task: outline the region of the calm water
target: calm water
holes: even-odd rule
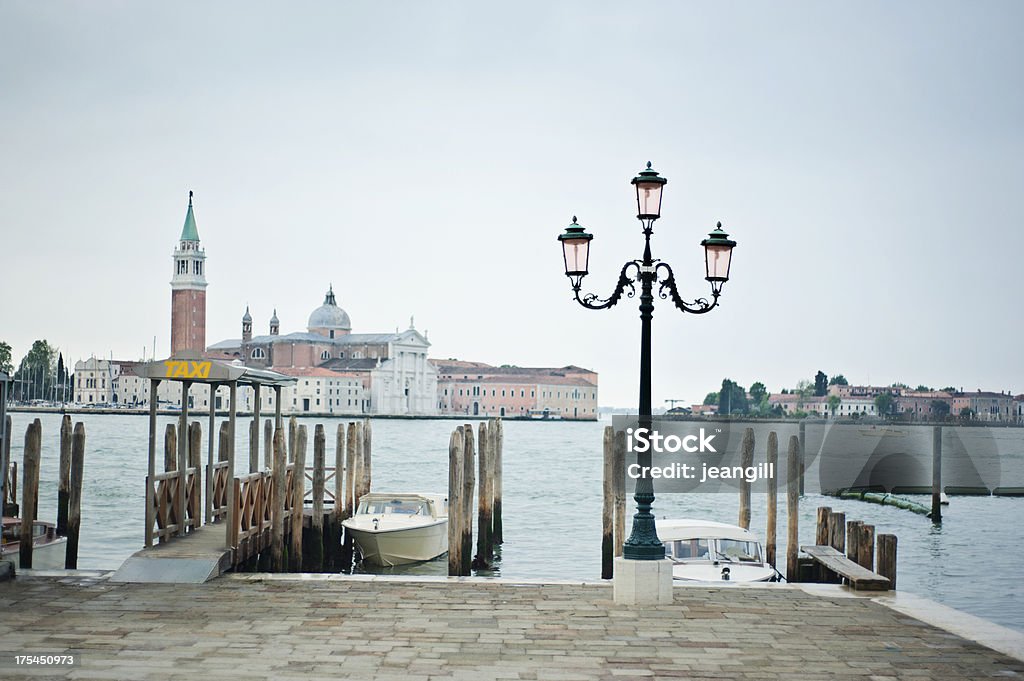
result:
[[[504,543],[499,571],[503,577],[596,579],[600,577],[602,438],[603,423],[506,422],[504,452]],[[1024,610],[1021,606],[1024,559],[1020,519],[1024,513],[1024,498],[954,497],[938,529],[926,518],[895,508],[810,495],[801,504],[801,536],[805,542],[812,537],[816,506],[825,505],[876,526],[876,532],[895,533],[899,538],[899,587],[1024,632]],[[78,415],[88,429],[80,561],[81,568],[113,569],[143,544],[147,417],[131,415]],[[374,421],[373,481],[375,491],[447,492],[447,445],[454,421],[378,420]],[[658,517],[692,516],[736,523],[738,503],[734,494],[661,495],[654,506]],[[55,518],[60,416],[44,413],[39,517]],[[12,457],[20,462],[24,431],[32,415],[15,413]],[[337,419],[303,419],[311,433],[314,423],[323,423],[328,433],[328,460],[332,460]],[[752,529],[764,536],[764,496],[754,495]],[[239,474],[249,451],[241,436],[249,430],[240,420],[238,445]],[[445,561],[413,567],[420,574],[445,574]],[[780,541],[785,541],[785,501],[780,497],[779,515]],[[1014,433],[1024,449],[1024,431],[1013,429]],[[161,418],[160,432],[173,418]],[[779,544],[779,556],[785,556],[785,545]]]

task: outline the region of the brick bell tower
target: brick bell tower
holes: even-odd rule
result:
[[[171,355],[187,352],[201,353],[205,350],[206,282],[205,273],[205,253],[201,247],[193,212],[192,197],[194,192],[190,191],[187,212],[179,243],[173,254],[174,274],[171,282],[172,296],[171,323]]]

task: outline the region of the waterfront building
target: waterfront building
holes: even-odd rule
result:
[[[953,399],[951,393],[944,391],[913,391],[907,390],[895,399],[894,406],[895,413],[901,415],[910,420],[931,420],[943,418],[941,411],[935,404],[942,403],[947,405],[946,414],[953,414]]]
[[[452,359],[442,360],[434,359],[439,374],[437,386],[437,408],[440,414],[479,416],[491,416],[597,420],[597,373],[574,365],[557,368],[502,366],[498,367],[484,363]]]
[[[349,314],[338,305],[335,294],[330,286],[322,304],[310,313],[306,330],[282,335],[276,308],[270,318],[266,335],[253,336],[251,311],[247,307],[241,321],[241,338],[221,341],[208,347],[207,356],[240,361],[249,366],[271,369],[298,379],[296,386],[284,388],[282,411],[290,413],[413,415],[432,415],[437,413],[437,370],[428,360],[429,340],[415,328],[411,318],[409,328],[402,332],[353,334]],[[247,388],[239,391],[240,408],[246,411],[254,399],[253,391]],[[261,401],[261,409],[269,405]]]
[[[1008,393],[983,391],[979,389],[975,392],[957,392],[952,394],[952,414],[959,417],[965,409],[969,409],[974,419],[982,421],[1011,421],[1015,420],[1014,409],[1014,397]]]

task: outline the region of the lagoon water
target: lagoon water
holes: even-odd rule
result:
[[[504,463],[504,546],[496,574],[512,578],[598,579],[600,575],[602,460],[601,447],[603,423],[539,422],[505,422]],[[935,527],[927,518],[900,509],[809,494],[801,501],[800,534],[804,543],[812,539],[816,506],[825,505],[876,526],[876,531],[897,534],[899,542],[898,587],[1024,632],[1024,529],[1024,498],[954,497],[944,512],[944,524]],[[143,546],[144,500],[148,422],[146,415],[73,415],[86,424],[87,436],[80,561],[81,568],[116,569],[124,559]],[[374,420],[373,425],[373,490],[445,492],[447,487],[447,445],[455,420]],[[663,494],[654,503],[657,517],[697,517],[736,523],[738,504],[735,494]],[[42,413],[43,443],[40,490],[40,518],[55,519],[60,415]],[[24,430],[35,415],[13,413],[12,459],[21,461]],[[328,461],[333,460],[334,433],[341,419],[301,418],[311,433],[316,422],[327,429]],[[765,522],[764,495],[754,494],[751,528],[763,537]],[[247,420],[238,420],[238,473],[247,465]],[[1024,429],[1008,429],[1001,435],[1016,454],[1024,454]],[[445,560],[407,568],[419,574],[446,574]],[[786,512],[784,496],[779,498],[779,542],[785,542]],[[158,432],[175,419],[162,416]],[[785,544],[780,543],[777,555],[785,557]],[[786,440],[779,438],[783,457]]]

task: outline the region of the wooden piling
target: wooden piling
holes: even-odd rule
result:
[[[502,491],[503,423],[502,419],[498,418],[494,421],[493,425],[496,430],[495,436],[495,445],[491,454],[492,486],[492,522],[491,541],[492,545],[501,545],[503,541],[502,502]]]
[[[448,539],[449,550],[448,555],[448,576],[462,576],[462,529],[461,524],[463,504],[462,503],[463,487],[464,445],[463,426],[459,426],[451,433],[449,448],[449,474],[448,497],[449,510]]]
[[[313,477],[312,484],[312,513],[309,543],[310,549],[309,553],[310,563],[306,569],[311,572],[322,572],[324,565],[324,507],[325,473],[325,433],[322,424],[316,424],[314,434]]]
[[[254,419],[249,422],[249,462],[248,471],[250,474],[259,471],[259,422]]]
[[[303,571],[302,550],[303,516],[304,503],[306,451],[308,440],[306,425],[298,425],[296,432],[296,439],[295,443],[292,500],[291,545],[289,549],[290,572],[299,572]]]
[[[625,533],[625,517],[626,503],[625,480],[625,453],[626,449],[625,432],[621,430],[615,433],[614,450],[613,477],[614,515],[613,550],[613,555],[617,557],[622,555],[623,547],[626,538]]]
[[[858,562],[859,545],[861,534],[862,521],[858,520],[848,520],[846,524],[846,557],[853,562]]]
[[[335,452],[334,495],[328,531],[325,540],[325,565],[336,569],[340,567],[340,554],[341,540],[343,528],[341,524],[344,519],[345,479],[345,424],[338,424],[336,431]]]
[[[890,589],[896,589],[897,567],[897,536],[890,534],[879,534],[877,537],[877,553],[878,562],[877,573],[889,579],[890,581]]]
[[[357,429],[355,423],[350,422],[347,426],[346,472],[345,487],[346,491],[345,506],[345,513],[346,517],[352,517],[356,511],[357,501],[357,490],[358,468],[359,464],[357,456]]]
[[[363,494],[369,494],[372,490],[372,427],[369,419],[364,419],[361,428],[360,470],[362,483]]]
[[[751,483],[745,476],[740,480],[739,501],[739,520],[738,525],[744,529],[749,529],[751,516]],[[754,442],[754,433],[752,428],[746,428],[743,435],[741,457],[741,466],[746,470],[753,467]]]
[[[772,567],[776,567],[777,532],[777,507],[778,481],[775,473],[778,469],[778,439],[775,431],[771,431],[768,436],[767,447],[766,463],[773,474],[767,478],[767,511],[766,534],[766,560]]]
[[[56,532],[59,536],[67,536],[71,465],[72,431],[71,415],[66,414],[62,417],[60,429],[60,449],[57,509]]]
[[[493,478],[491,468],[493,462],[495,435],[496,428],[492,421],[490,429],[487,423],[481,422],[479,426],[478,464],[479,476],[477,507],[478,514],[477,531],[477,546],[474,564],[477,569],[485,569],[489,568],[493,558],[493,546],[491,538],[493,515]]]
[[[799,505],[799,456],[800,446],[799,439],[795,436],[791,436],[789,444],[787,459],[787,512],[788,516],[787,551],[787,581],[798,581],[798,552],[799,548],[798,527]]]
[[[173,423],[167,423],[165,430],[165,445],[164,449],[165,459],[165,472],[173,471],[177,469],[177,428]]]
[[[366,418],[363,422],[362,427],[362,448],[363,482],[365,493],[369,494],[372,490],[372,426],[370,418]]]
[[[37,418],[28,427],[26,431],[23,453],[23,478],[22,491],[23,501],[21,511],[21,525],[20,536],[29,540],[20,542],[19,552],[20,556],[20,568],[30,570],[33,566],[33,559],[32,524],[37,512],[37,492],[38,488],[41,444],[41,421]]]
[[[845,513],[841,512],[831,512],[829,519],[829,545],[841,554],[845,553],[846,525]]]
[[[613,579],[614,547],[614,484],[615,446],[614,427],[606,426],[603,433],[603,493],[602,522],[601,579]]]
[[[932,458],[932,487],[931,512],[930,517],[933,523],[941,523],[941,493],[942,489],[941,476],[942,450],[942,426],[934,426],[933,431]]]
[[[274,460],[272,471],[273,478],[271,492],[272,515],[271,526],[271,564],[273,572],[283,572],[286,568],[284,557],[284,528],[285,496],[289,491],[285,489],[287,456],[284,429],[279,427],[275,430],[273,441]]]
[[[297,432],[297,421],[295,416],[291,415],[289,418],[288,445],[288,462],[293,463],[295,456],[295,452]]]
[[[475,498],[476,475],[475,462],[474,433],[471,424],[467,424],[464,428],[464,437],[463,492],[462,501],[463,505],[462,536],[462,574],[466,576],[471,575],[473,548],[473,502]]]
[[[77,569],[81,519],[81,505],[84,476],[84,461],[86,434],[84,423],[80,422],[75,424],[72,439],[70,470],[70,480],[65,569]]]
[[[7,497],[4,499],[0,499],[0,515],[8,515],[6,508],[7,504],[17,505],[17,462],[12,460],[10,455],[12,436],[12,417],[8,414],[5,418],[5,425],[3,442],[0,445],[3,449],[3,454],[2,461],[8,462],[10,466],[10,470],[4,470],[2,475],[7,476],[8,483],[5,487]],[[10,515],[17,515],[20,514],[12,509]]]
[[[861,524],[858,542],[858,564],[869,570],[874,570],[874,555],[875,529],[873,525]]]
[[[192,489],[192,496],[186,504],[193,514],[191,520],[195,522],[197,529],[202,523],[202,455],[202,427],[199,421],[193,421],[189,427],[188,435],[187,468],[194,468],[194,481]],[[183,472],[182,484],[185,484],[185,473]],[[187,510],[184,517],[188,517]]]
[[[264,450],[264,468],[268,470],[272,470],[274,457],[273,452],[273,439],[274,431],[273,420],[268,418],[264,423],[264,434],[263,438]]]
[[[801,421],[798,428],[799,436],[799,492],[800,496],[804,496],[805,492],[805,462],[806,440],[806,423]]]
[[[815,545],[822,546],[826,546],[830,545],[830,541],[829,520],[831,512],[831,507],[817,507]]]

